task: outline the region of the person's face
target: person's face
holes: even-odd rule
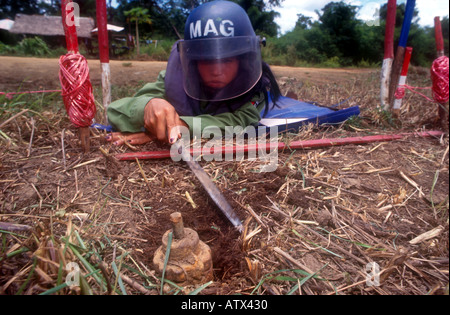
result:
[[[239,61],[237,57],[223,59],[207,61],[198,61],[198,70],[203,81],[205,85],[211,88],[216,89],[221,89],[225,87],[236,78],[239,68]]]

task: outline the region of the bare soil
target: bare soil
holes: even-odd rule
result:
[[[185,226],[197,231],[201,239],[212,248],[214,280],[201,294],[409,294],[448,294],[449,235],[448,230],[449,162],[447,129],[442,137],[422,138],[412,135],[397,141],[315,149],[287,150],[280,152],[277,171],[259,174],[260,160],[200,162],[244,222],[246,230],[241,236],[214,206],[187,166],[169,159],[120,162],[113,157],[118,153],[138,151],[167,150],[169,146],[153,143],[138,147],[113,147],[104,141],[104,133],[92,131],[91,150],[87,155],[81,152],[76,130],[64,115],[46,112],[32,119],[23,114],[1,128],[11,141],[2,140],[0,155],[0,223],[25,225],[30,228],[20,232],[10,225],[12,233],[0,232],[0,294],[38,294],[57,286],[59,261],[80,261],[77,255],[60,251],[69,243],[74,244],[86,261],[101,270],[105,281],[114,285],[116,279],[113,266],[120,266],[127,292],[135,294],[159,294],[160,279],[152,265],[153,254],[161,244],[161,236],[172,227],[168,216],[175,211],[182,212]],[[280,141],[334,138],[419,131],[434,128],[436,109],[414,95],[406,99],[403,120],[393,125],[375,110],[379,76],[375,70],[331,69],[313,69],[273,67],[283,91],[302,99],[331,105],[346,100],[345,106],[361,105],[361,119],[353,124],[325,128],[307,127],[294,134],[282,135]],[[34,90],[59,88],[58,60],[27,58],[0,57],[0,91]],[[140,82],[153,81],[166,63],[111,61],[112,84],[136,88]],[[366,264],[376,262],[382,272],[379,285],[367,285]],[[90,62],[92,84],[100,85],[98,60]],[[101,287],[92,276],[86,276],[87,282],[97,295],[111,292]],[[437,228],[440,233],[416,244],[409,243],[413,238]],[[58,292],[68,294],[85,292],[75,289],[63,288]],[[418,68],[411,73],[418,78],[427,76]],[[177,290],[167,284],[164,292],[170,294]],[[83,266],[83,275],[91,273]],[[37,264],[30,277],[34,260]]]
[[[24,90],[32,88],[37,90],[42,89],[55,89],[60,88],[60,84],[58,75],[59,69],[58,59],[36,58],[25,58],[0,56],[1,73],[0,76],[0,91],[4,91],[13,92],[19,89]],[[146,61],[121,61],[113,60],[110,62],[111,72],[111,84],[119,86],[132,85],[142,82],[152,82],[156,79],[160,71],[166,69],[166,62]],[[357,74],[366,73],[371,70],[339,69],[321,69],[281,67],[275,66],[271,68],[278,77],[299,78],[306,79],[312,82],[330,82],[336,78],[343,79],[351,79]],[[94,85],[101,85],[101,69],[99,60],[91,60],[88,60],[90,70],[91,82]]]

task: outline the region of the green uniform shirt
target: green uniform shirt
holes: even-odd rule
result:
[[[155,98],[165,99],[165,84],[164,82],[166,70],[160,72],[156,82],[147,84],[132,97],[124,98],[111,103],[108,107],[107,113],[110,124],[116,129],[121,132],[129,132],[131,133],[142,132],[144,127],[144,110],[149,101]],[[265,107],[265,99],[263,93],[258,93],[249,103],[245,104],[236,111],[219,114],[214,116],[206,114],[194,117],[188,116],[182,116],[180,117],[189,127],[191,135],[193,134],[194,118],[200,118],[202,132],[209,127],[219,127],[223,132],[226,126],[234,127],[239,126],[246,127],[252,125],[257,126],[261,118],[260,113]]]

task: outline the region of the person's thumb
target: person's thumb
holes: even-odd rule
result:
[[[170,144],[174,144],[181,136],[180,126],[176,125],[177,126],[168,127],[169,142]]]

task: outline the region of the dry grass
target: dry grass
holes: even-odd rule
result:
[[[92,134],[92,152],[86,156],[81,153],[76,135],[63,111],[34,113],[23,112],[1,126],[0,179],[0,294],[211,294],[306,294],[310,295],[359,294],[367,295],[388,294],[448,294],[448,208],[448,138],[428,139],[409,137],[398,141],[317,149],[279,152],[278,169],[272,173],[256,173],[260,161],[208,162],[201,163],[245,222],[245,232],[240,236],[214,208],[196,180],[185,165],[170,160],[118,162],[113,158],[115,153],[132,151],[130,147],[116,148],[105,144],[99,131]],[[280,135],[280,141],[332,138],[430,129],[437,111],[415,94],[405,98],[401,122],[378,110],[378,73],[369,73],[351,80],[317,85],[292,79],[282,85],[283,91],[296,93],[302,100],[333,104],[349,99],[342,107],[360,104],[362,115],[342,125],[328,128],[305,127],[297,133]],[[170,228],[169,214],[176,210],[182,211],[186,227],[194,228],[212,249],[215,275],[214,282],[198,289],[180,287],[155,273],[152,263],[153,252],[160,246],[162,234]],[[2,122],[28,107],[2,99]],[[377,263],[380,269],[379,286],[367,286],[367,263]],[[73,279],[74,269],[65,270],[70,261],[77,264],[81,273],[80,286],[69,287],[66,281]],[[427,84],[419,81],[423,74],[411,71],[417,85]],[[138,149],[157,150],[166,148],[152,144]]]

